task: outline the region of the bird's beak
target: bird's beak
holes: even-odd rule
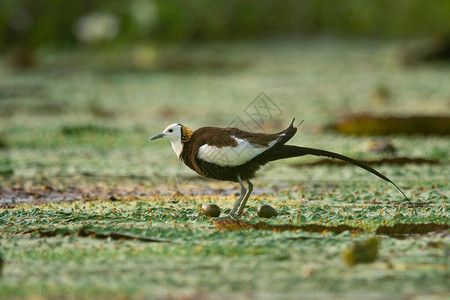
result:
[[[149,139],[150,141],[153,140],[154,140],[165,137],[165,134],[164,133],[160,133],[160,134],[154,136]]]

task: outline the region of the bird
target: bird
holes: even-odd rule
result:
[[[188,127],[178,123],[171,124],[161,133],[150,138],[150,141],[162,138],[169,139],[176,154],[183,163],[203,177],[224,181],[231,181],[241,184],[241,194],[234,204],[228,217],[236,219],[242,215],[245,206],[253,190],[253,185],[250,180],[254,178],[257,171],[266,164],[272,161],[307,155],[318,156],[341,160],[355,165],[368,171],[395,186],[407,200],[410,206],[415,210],[405,193],[392,181],[384,175],[367,165],[354,159],[337,153],[324,150],[285,144],[297,133],[298,126],[294,126],[295,117],[285,130],[273,134],[251,132],[232,127],[223,128],[215,127],[201,127],[194,131]],[[248,189],[243,183],[247,183]]]

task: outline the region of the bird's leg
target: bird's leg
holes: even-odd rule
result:
[[[242,201],[239,207],[239,209],[236,217],[240,217],[242,214],[246,204],[253,190],[253,184],[249,181],[248,180],[246,181],[248,184],[248,190],[245,196],[245,197]]]
[[[241,186],[241,194],[238,200],[237,199],[231,211],[229,216],[231,217],[235,217],[236,212],[238,209],[242,200],[246,194],[247,191],[243,183],[239,174],[238,173],[237,178]]]

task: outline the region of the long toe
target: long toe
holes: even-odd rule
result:
[[[231,214],[227,216],[228,218],[236,220],[240,218],[240,215],[237,213],[232,214],[230,213]]]
[[[213,220],[228,220],[235,219],[230,215],[227,215],[223,216],[210,218]]]

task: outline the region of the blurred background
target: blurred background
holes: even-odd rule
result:
[[[321,0],[281,1],[231,1],[221,2],[206,0],[189,1],[135,0],[124,2],[99,0],[63,1],[52,0],[42,1],[21,0],[15,1],[2,0],[1,5],[1,26],[0,45],[5,49],[22,46],[31,48],[54,47],[59,48],[77,46],[84,43],[132,44],[142,42],[156,42],[167,41],[178,42],[221,41],[281,37],[303,38],[326,34],[351,37],[392,38],[422,37],[437,34],[450,34],[450,22],[448,15],[450,8],[448,1],[442,0],[427,1],[423,0],[412,1],[402,0],[396,1],[378,0],[367,2],[354,0],[344,1]]]
[[[93,0],[0,0],[0,277],[1,299],[119,298],[198,299],[277,299],[316,298],[387,299],[448,299],[449,235],[445,231],[450,193],[450,0],[191,0],[187,1],[145,0],[109,1]],[[260,203],[269,203],[279,210],[280,218],[266,222],[285,224],[340,225],[318,233],[261,231],[229,232],[214,230],[210,222],[197,217],[197,207],[207,201],[222,206],[222,217],[240,191],[235,183],[202,179],[178,160],[168,140],[147,141],[174,122],[196,129],[202,126],[233,126],[257,132],[276,132],[287,127],[294,116],[301,127],[289,143],[337,152],[366,162],[394,181],[417,208],[418,216],[398,206],[407,202],[394,186],[359,168],[316,157],[304,157],[272,162],[258,172],[244,221],[261,222],[253,213]],[[344,251],[349,264],[358,257],[380,257],[375,263],[348,267],[341,258]],[[342,225],[359,226],[369,233],[349,232],[334,236],[331,229]],[[372,239],[378,226],[396,224],[401,228],[376,232],[381,245]],[[164,243],[144,243],[142,236]],[[352,243],[370,241],[364,246]]]
[[[280,130],[288,125],[293,116],[305,120],[293,142],[300,145],[322,148],[368,160],[406,158],[417,164],[422,159],[432,160],[435,164],[380,167],[387,174],[405,180],[424,178],[445,183],[449,176],[447,168],[435,163],[449,162],[450,64],[450,0],[391,1],[387,0],[360,1],[356,0],[246,1],[170,1],[154,0],[107,1],[93,0],[66,1],[0,0],[0,174],[7,184],[49,184],[104,180],[115,178],[162,184],[177,174],[189,179],[192,172],[179,163],[167,142],[159,141],[149,144],[147,138],[160,132],[169,124],[177,122],[193,128],[209,125],[220,126],[234,125],[245,129],[268,132]],[[295,159],[288,162],[278,162],[261,175],[262,180],[331,180],[365,178],[363,173],[351,168],[330,172],[331,165],[294,171],[292,164],[301,162]],[[262,107],[263,103],[272,105],[273,110]]]

